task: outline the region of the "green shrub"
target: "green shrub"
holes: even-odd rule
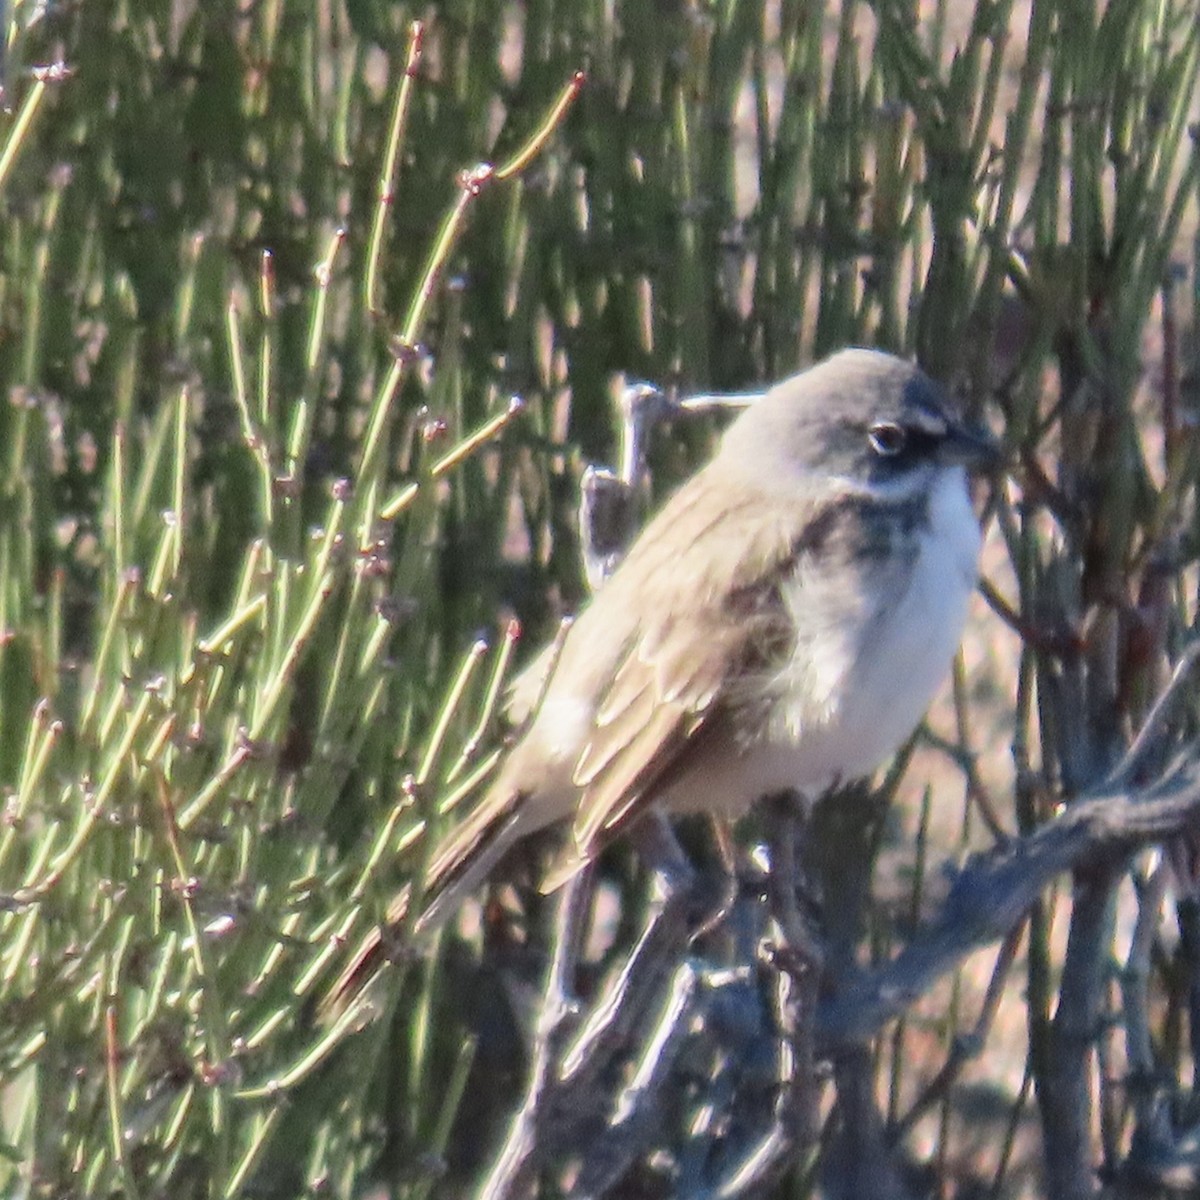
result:
[[[1013,733],[1016,804],[999,815],[1009,832],[1032,832],[1059,805],[1093,789],[1119,759],[1196,622],[1194,413],[1177,356],[1180,328],[1194,318],[1195,254],[1186,301],[1174,265],[1195,233],[1198,171],[1194,118],[1200,35],[1188,0],[979,0],[969,25],[954,27],[955,5],[919,22],[904,0],[511,5],[85,0],[14,6],[6,67],[13,112],[0,162],[0,1177],[11,1195],[423,1194],[486,1161],[508,1106],[463,1099],[475,1051],[449,1013],[474,972],[472,949],[451,936],[426,957],[404,960],[383,987],[387,1019],[322,1026],[312,1006],[399,884],[418,872],[429,825],[450,821],[496,762],[498,690],[514,652],[508,613],[518,614],[533,643],[582,597],[573,483],[582,463],[612,457],[612,386],[620,372],[684,391],[756,384],[849,342],[911,352],[1003,427],[1017,481],[989,507],[1012,575],[993,574],[990,599],[1024,636],[1005,707]],[[1166,1014],[1132,1071],[1167,1073],[1154,1102],[1107,1085],[1098,1133],[1090,1101],[1054,1088],[1077,1045],[1082,1065],[1096,1061],[1097,1022],[1120,1019],[1106,972],[1123,860],[1088,891],[1081,881],[1073,929],[1093,936],[1081,994],[1054,1016],[1062,954],[1049,939],[1050,902],[1039,901],[1025,959],[1033,1079],[1053,1168],[1049,1195],[1091,1195],[1091,1169],[1117,1168],[1157,1103],[1185,1096],[1175,1084],[1194,945],[1174,966],[1155,940],[1149,981]],[[898,1035],[866,1075],[898,1094],[935,1074]],[[701,453],[702,437],[655,442],[655,479],[661,489]],[[898,933],[865,905],[842,934],[883,959]],[[950,1189],[957,1143],[947,1115],[931,1167]],[[962,674],[957,745],[968,768],[978,746]],[[779,1194],[804,1194],[814,1162],[786,1162]],[[1144,389],[1144,341],[1151,329],[1163,345],[1162,370]],[[520,1087],[482,1060],[473,1077],[486,1092]],[[1071,1154],[1062,1138],[1064,1104],[1087,1128]],[[538,978],[545,946],[512,977]],[[1139,867],[1144,896],[1166,877]],[[1008,1150],[987,1164],[1001,1188]]]

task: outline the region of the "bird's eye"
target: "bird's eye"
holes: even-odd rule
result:
[[[884,457],[893,457],[897,455],[904,449],[906,441],[906,432],[903,427],[893,422],[876,422],[869,428],[868,435],[872,450],[877,454]]]

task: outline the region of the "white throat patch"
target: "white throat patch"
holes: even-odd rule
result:
[[[980,535],[962,468],[942,468],[934,474],[926,524],[917,535],[915,556],[907,563],[881,570],[879,583],[848,601],[844,587],[825,583],[819,570],[801,568],[787,598],[808,631],[777,682],[781,702],[770,741],[793,747],[788,755],[795,776],[787,786],[819,792],[837,780],[847,781],[866,773],[897,750],[921,718],[941,682],[961,637],[969,596],[976,582]]]

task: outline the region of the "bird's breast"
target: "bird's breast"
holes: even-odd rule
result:
[[[848,564],[839,572],[826,572],[819,561],[800,562],[785,599],[796,621],[797,635],[793,650],[774,681],[775,707],[768,722],[768,740],[781,773],[792,776],[791,786],[812,792],[871,773],[910,736],[943,680],[960,639],[977,573],[980,535],[961,468],[943,470],[935,477],[920,522],[897,523],[890,552]]]

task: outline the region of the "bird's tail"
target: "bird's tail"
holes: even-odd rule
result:
[[[372,929],[364,938],[356,953],[319,1003],[318,1018],[326,1022],[343,1014],[378,976],[383,967],[405,948],[400,944],[406,928],[414,941],[428,935],[445,923],[523,834],[517,795],[492,791],[442,839],[433,852],[420,896],[420,913],[410,922],[412,885],[407,883],[390,904],[383,924]]]

